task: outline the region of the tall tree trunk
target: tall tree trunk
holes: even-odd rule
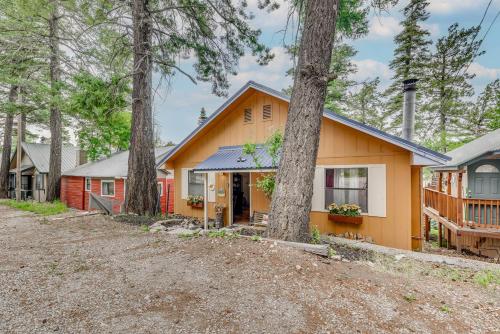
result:
[[[158,211],[158,192],[157,188],[154,147],[153,122],[151,99],[152,77],[152,55],[151,51],[152,39],[152,19],[148,8],[149,0],[133,0],[133,27],[134,45],[133,49],[134,55],[133,78],[131,135],[126,194],[126,208],[128,212],[153,215]]]
[[[3,142],[2,155],[0,169],[0,198],[8,198],[9,179],[9,175],[11,154],[12,140],[13,122],[14,117],[12,112],[10,110],[6,115],[4,127],[4,135]],[[9,96],[9,103],[15,103],[17,99],[18,95],[18,87],[14,85],[10,87]]]
[[[59,197],[60,191],[61,164],[62,154],[62,127],[61,114],[58,103],[58,97],[60,94],[60,76],[59,33],[59,17],[57,0],[50,5],[54,6],[52,13],[49,19],[50,49],[50,66],[49,70],[51,90],[50,115],[50,123],[51,141],[50,148],[49,169],[47,187],[47,193],[46,197],[47,201],[54,201]]]
[[[281,158],[276,178],[276,185],[271,204],[270,221],[267,233],[270,237],[296,241],[308,241],[310,237],[309,230],[309,219],[318,146],[330,64],[333,45],[338,7],[338,0],[306,1],[304,28],[300,45],[297,71],[295,76],[294,83],[285,131]]]

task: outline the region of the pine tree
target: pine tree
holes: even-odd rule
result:
[[[500,128],[500,79],[496,79],[488,84],[480,95],[479,95],[474,103],[470,103],[464,118],[460,123],[460,128],[464,135],[468,136],[472,139],[474,139],[485,134],[490,131]]]
[[[468,82],[476,75],[468,73],[466,69],[475,57],[482,54],[479,50],[482,41],[476,39],[480,27],[460,28],[458,24],[454,24],[448,28],[448,35],[439,38],[436,44],[436,48],[428,65],[429,71],[428,101],[424,109],[428,131],[423,135],[428,138],[427,143],[434,148],[446,153],[450,148],[450,143],[459,140],[462,135],[460,127],[460,120],[463,116],[467,106],[466,100],[471,98],[474,93],[473,86]]]
[[[202,124],[206,121],[207,117],[205,108],[203,106],[200,111],[200,114],[198,120],[198,126]]]
[[[422,93],[427,85],[426,79],[428,75],[426,71],[430,57],[430,53],[429,48],[432,43],[430,39],[430,33],[422,27],[422,23],[429,19],[429,14],[426,9],[429,4],[428,0],[412,0],[403,9],[404,20],[400,24],[403,29],[394,39],[395,47],[393,60],[389,63],[389,68],[394,71],[394,75],[392,79],[392,83],[385,93],[388,99],[386,110],[386,116],[391,122],[388,129],[398,134],[402,120],[403,98],[402,88],[404,80],[415,78],[419,79],[419,83],[417,93],[417,106],[419,105]],[[421,126],[420,110],[417,109],[416,116],[416,130]]]
[[[325,101],[325,107],[335,112],[342,114],[346,114],[346,106],[348,94],[348,90],[357,83],[349,77],[358,70],[352,61],[352,57],[356,55],[357,51],[350,45],[337,41],[336,45],[332,53],[332,59],[330,67],[330,71],[336,74],[336,78],[328,83],[327,89],[327,93]]]
[[[380,80],[378,77],[370,81],[363,82],[359,91],[349,94],[347,101],[347,113],[354,119],[364,124],[372,126],[379,129],[384,129],[384,122],[382,108],[383,108],[382,95],[379,89]]]

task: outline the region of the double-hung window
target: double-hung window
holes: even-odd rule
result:
[[[355,204],[361,207],[361,211],[365,213],[368,211],[368,168],[332,168],[330,169],[325,169],[325,208],[326,210],[331,203],[336,203],[337,205],[348,204]]]
[[[108,196],[113,197],[115,194],[115,181],[113,180],[102,180],[101,183],[101,196]]]
[[[193,170],[189,170],[188,179],[188,195],[191,196],[203,196],[204,194],[204,185],[203,174],[198,173],[194,173],[194,171]]]

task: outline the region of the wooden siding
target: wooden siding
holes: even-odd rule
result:
[[[89,193],[91,192],[101,196],[101,182],[103,179],[110,180],[109,178],[91,178],[91,191],[85,191],[85,177],[75,176],[63,176],[61,180],[61,194],[60,192],[61,201],[69,207],[81,210],[89,210]],[[170,185],[169,210],[170,214],[174,212],[174,195],[175,191],[174,186],[174,179],[158,178],[158,182],[162,182],[164,189],[163,194],[160,199],[161,210],[164,215],[166,213],[167,201],[167,185]],[[124,189],[125,184],[124,179],[110,179],[115,181],[115,192],[114,196],[106,196],[106,198],[114,201],[113,210],[114,213],[119,213],[121,204],[123,204],[125,196]]]
[[[386,196],[387,200],[386,217],[364,216],[364,223],[358,226],[334,223],[328,220],[327,212],[311,212],[311,225],[317,225],[322,233],[331,233],[338,234],[348,232],[369,236],[378,244],[405,249],[412,249],[412,189],[417,183],[412,183],[411,153],[399,147],[323,117],[317,165],[349,165],[382,164],[386,165]],[[284,131],[288,106],[286,102],[260,92],[249,90],[170,159],[165,167],[174,169],[177,186],[181,184],[182,168],[192,168],[217,151],[220,146],[241,145],[248,142],[262,143],[276,130]],[[176,213],[203,218],[203,209],[194,209],[186,205],[186,200],[182,199],[180,185],[175,190]],[[269,201],[252,186],[252,210],[269,212]],[[216,188],[222,187],[226,190],[224,198],[218,198],[218,202],[229,203],[229,182],[227,174],[217,173]],[[273,115],[272,120],[262,120],[262,109],[264,104],[272,104]],[[254,121],[248,124],[244,123],[243,111],[249,107],[254,110]],[[209,203],[209,217],[214,218],[213,203]],[[257,175],[252,177],[252,185]]]

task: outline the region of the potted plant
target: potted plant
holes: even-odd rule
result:
[[[192,207],[195,208],[203,208],[204,204],[204,197],[199,195],[189,195],[187,201],[187,205]]]
[[[329,210],[328,219],[335,222],[354,224],[361,224],[363,219],[361,215],[361,209],[358,205],[354,204],[344,204],[339,206],[335,203],[329,204]]]

